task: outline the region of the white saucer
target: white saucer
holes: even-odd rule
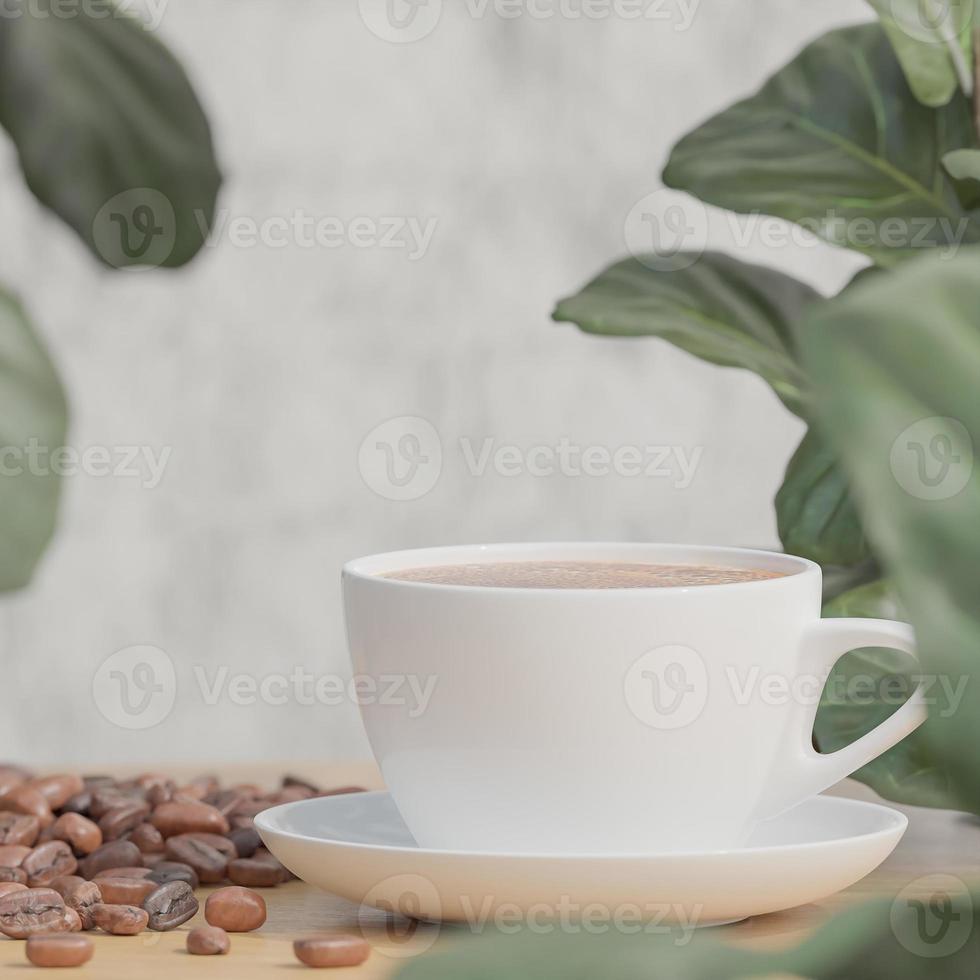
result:
[[[876,868],[893,851],[908,825],[906,816],[882,805],[834,797],[817,797],[762,825],[746,848],[702,853],[621,855],[524,855],[419,849],[387,792],[371,792],[312,799],[278,806],[257,815],[254,823],[270,851],[301,879],[358,903],[433,921],[469,922],[472,926],[522,914],[532,918],[621,918],[632,921],[711,925],[782,910],[819,900],[855,883]]]

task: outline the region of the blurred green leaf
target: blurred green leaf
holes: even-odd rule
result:
[[[980,150],[970,149],[953,150],[944,155],[942,162],[950,176],[958,180],[968,179],[974,181],[980,180]]]
[[[60,490],[59,479],[41,457],[39,465],[32,466],[28,454],[34,446],[47,452],[62,447],[66,438],[67,412],[64,394],[54,368],[41,341],[33,331],[21,306],[7,293],[0,289],[0,542],[0,591],[18,588],[28,583],[54,529]]]
[[[956,690],[962,688],[962,703],[943,700],[933,707],[925,732],[934,753],[948,765],[960,803],[980,814],[980,554],[980,477],[974,459],[974,447],[980,443],[980,316],[980,250],[968,249],[949,259],[929,254],[905,265],[901,275],[871,279],[813,313],[802,334],[809,364],[820,394],[827,429],[851,478],[869,538],[895,581],[918,634],[925,669]]]
[[[980,150],[969,149],[953,150],[942,157],[943,166],[952,179],[959,199],[966,207],[976,208],[980,205]]]
[[[845,566],[856,565],[871,558],[858,515],[850,496],[847,478],[840,468],[835,454],[816,431],[810,428],[789,463],[784,480],[775,500],[779,534],[785,550],[820,563]]]
[[[834,666],[824,690],[814,727],[817,746],[821,752],[834,752],[875,728],[908,699],[917,684],[915,676],[921,673],[917,664],[905,654],[886,648],[866,648],[849,652]],[[910,805],[954,809],[957,800],[952,792],[949,771],[935,752],[925,726],[852,775],[888,800]],[[843,593],[824,606],[824,616],[908,620],[907,614],[890,581],[880,580]],[[941,690],[930,688],[929,695],[942,698]]]
[[[960,85],[960,74],[971,72],[971,29],[974,0],[868,0],[877,14],[901,64],[907,80],[917,99],[925,105],[938,106],[946,104]]]
[[[582,928],[571,934],[522,932],[516,935],[486,934],[474,937],[459,937],[449,948],[416,958],[398,971],[399,980],[646,980],[713,980],[790,975],[818,980],[926,980],[975,980],[980,954],[980,919],[978,898],[965,893],[958,898],[955,914],[973,920],[962,944],[937,960],[935,950],[916,932],[916,920],[891,902],[879,901],[846,909],[798,946],[763,952],[726,944],[716,930],[701,930],[682,944],[669,935],[590,934]]]
[[[220,177],[214,156],[209,125],[184,72],[172,55],[137,22],[105,3],[97,13],[91,5],[80,5],[71,17],[52,15],[51,0],[9,0],[0,23],[0,123],[14,140],[28,185],[39,201],[57,214],[79,234],[96,256],[110,266],[180,266],[192,258],[202,246],[212,221]]]
[[[766,213],[799,223],[831,242],[863,252],[882,264],[894,263],[928,247],[954,247],[962,241],[980,241],[980,224],[962,208],[939,161],[946,152],[974,145],[969,103],[959,91],[941,108],[924,107],[913,97],[889,42],[879,23],[832,31],[816,41],[769,80],[757,94],[726,109],[683,138],[674,148],[664,173],[664,182],[712,204],[742,213]]]
[[[671,272],[656,271],[636,257],[622,261],[604,271],[577,294],[560,302],[553,315],[555,321],[575,323],[587,333],[633,337],[648,336],[665,339],[686,351],[712,363],[751,370],[763,377],[791,411],[802,414],[807,397],[805,379],[797,363],[793,327],[805,307],[822,298],[810,287],[789,276],[764,267],[745,263],[720,253],[706,253],[700,256],[690,255],[690,264]],[[650,265],[660,260],[651,257]]]

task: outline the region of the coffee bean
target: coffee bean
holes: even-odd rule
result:
[[[240,817],[246,817],[251,818],[267,809],[272,805],[265,798],[244,800],[235,806],[230,815],[229,819]]]
[[[260,847],[255,852],[251,860],[258,861],[268,864],[277,869],[280,876],[280,880],[284,882],[289,880],[295,876],[264,847]]]
[[[175,840],[179,838],[184,838],[194,840],[212,847],[228,859],[233,859],[238,856],[236,847],[233,842],[223,835],[199,832],[182,835],[171,839]]]
[[[69,812],[78,813],[84,815],[88,815],[92,800],[92,793],[88,790],[83,790],[82,792],[74,795],[61,807],[62,813]]]
[[[61,895],[67,907],[73,909],[79,916],[83,930],[89,930],[95,927],[94,907],[102,902],[102,896],[98,883],[87,881],[77,876],[67,876],[56,878],[50,883],[50,887]]]
[[[37,839],[35,843],[35,847],[55,839],[52,832],[53,828],[53,823],[45,826],[42,826]]]
[[[248,798],[258,798],[264,795],[264,790],[256,784],[252,783],[238,783],[230,787],[230,790],[238,793]]]
[[[218,791],[220,786],[218,779],[212,775],[209,774],[196,777],[187,784],[180,788],[180,792],[202,799],[206,796]]]
[[[268,807],[309,799],[314,795],[310,790],[304,787],[296,785],[284,788],[277,792],[266,797],[265,800]]]
[[[146,792],[146,801],[154,808],[173,799],[174,787],[169,783],[166,784],[156,784],[148,788]]]
[[[178,804],[190,804],[195,805],[202,804],[206,805],[202,799],[195,795],[192,795],[182,791],[176,790],[173,795],[170,802]]]
[[[183,803],[175,802],[164,803],[154,809],[151,820],[154,826],[166,837],[195,832],[205,832],[224,834],[229,830],[228,820],[219,810],[203,802],[196,801]]]
[[[51,810],[60,809],[72,796],[83,791],[85,787],[81,777],[71,774],[64,774],[33,779],[27,784],[39,791],[45,798]]]
[[[150,806],[144,802],[137,802],[116,807],[106,812],[99,821],[99,827],[102,832],[104,840],[108,841],[118,839],[126,835],[150,816]]]
[[[334,935],[336,936],[299,939],[294,941],[293,947],[296,957],[307,966],[319,968],[324,967],[346,967],[359,965],[367,959],[370,953],[370,946],[363,938],[351,935]]]
[[[230,945],[229,937],[223,929],[212,926],[200,926],[191,930],[188,934],[186,942],[187,952],[193,955],[220,955],[225,954],[229,951]]]
[[[209,845],[186,835],[179,835],[167,839],[165,853],[170,860],[188,865],[194,869],[202,883],[215,883],[224,880],[228,861],[225,856]]]
[[[143,903],[143,908],[149,915],[148,928],[157,931],[170,931],[194,916],[198,910],[199,904],[188,884],[181,881],[172,881],[158,887]]]
[[[130,877],[100,877],[95,880],[101,893],[103,903],[110,905],[127,905],[140,906],[159,886],[155,881]]]
[[[64,875],[55,878],[46,886],[56,891],[64,897],[65,891],[80,884],[85,883],[85,879],[78,875]]]
[[[139,934],[147,927],[149,918],[148,912],[141,908],[123,905],[96,904],[92,911],[95,924],[102,930],[112,935],[126,936]]]
[[[17,891],[26,891],[27,887],[26,884],[19,882],[0,882],[0,897],[10,894]]]
[[[240,886],[229,886],[217,890],[208,896],[205,905],[205,918],[209,924],[223,929],[228,932],[245,932],[252,931],[262,926],[266,920],[267,909],[264,899],[254,891]]]
[[[106,878],[126,878],[145,879],[150,876],[151,869],[141,866],[136,867],[130,867],[110,868],[99,872],[93,880],[97,881]]]
[[[51,831],[54,839],[65,841],[70,844],[75,853],[80,856],[89,854],[103,844],[103,834],[99,826],[86,817],[74,812],[67,812],[57,818],[52,826]]]
[[[99,872],[110,868],[139,866],[141,862],[140,850],[131,841],[117,840],[102,845],[81,861],[79,865],[80,874],[84,877],[90,879],[95,877]]]
[[[54,818],[46,797],[36,788],[26,783],[14,788],[0,798],[0,811],[8,811],[33,816],[38,819],[40,826],[47,826],[53,822]]]
[[[190,866],[180,862],[162,861],[151,872],[147,879],[163,884],[172,881],[185,881],[193,890],[199,886],[199,878],[195,870]]]
[[[21,867],[12,867],[0,866],[0,882],[26,884],[28,881],[28,873]]]
[[[113,786],[117,783],[113,777],[102,774],[96,774],[94,775],[84,775],[82,778],[85,790],[89,791],[93,791],[100,788]]]
[[[0,867],[19,867],[22,863],[23,859],[30,853],[31,848],[24,845],[0,845]]]
[[[69,931],[74,923],[66,914],[66,906],[61,896],[54,890],[47,888],[38,888],[14,892],[0,898],[0,932],[14,939],[23,939],[35,933]]]
[[[316,785],[297,776],[287,774],[283,777],[281,785],[283,789],[289,788],[294,786],[298,786],[308,790],[311,796],[316,796],[321,793],[321,789]]]
[[[78,935],[33,935],[28,938],[25,949],[27,959],[34,965],[40,967],[78,967],[90,960],[94,952],[94,944],[90,938]]]
[[[164,849],[164,838],[157,828],[148,822],[142,822],[134,828],[127,838],[134,843],[144,855],[148,853],[162,853]]]
[[[93,820],[98,821],[111,810],[132,804],[145,802],[145,795],[143,790],[138,787],[133,787],[128,790],[113,786],[98,789],[93,792],[89,815]]]
[[[44,886],[54,878],[75,873],[78,863],[68,844],[57,839],[40,845],[33,849],[23,862],[21,867],[28,874],[28,883],[30,887]]]
[[[238,858],[250,858],[262,844],[259,834],[253,827],[242,827],[231,830],[227,836],[235,847]]]
[[[34,845],[40,832],[40,820],[35,816],[22,814],[11,811],[0,811],[0,844],[11,845],[24,845],[30,847]]]
[[[161,786],[167,787],[172,790],[174,786],[173,782],[166,774],[151,772],[139,774],[133,782],[147,792],[154,787]]]
[[[18,767],[6,765],[0,765],[0,797],[11,790],[27,781],[28,777],[23,770]]]
[[[227,872],[228,878],[235,884],[250,887],[272,887],[284,881],[281,871],[270,862],[247,859],[236,859],[228,863]]]
[[[235,807],[251,798],[247,795],[233,789],[230,789],[211,794],[202,801],[212,806],[227,817],[235,808]]]

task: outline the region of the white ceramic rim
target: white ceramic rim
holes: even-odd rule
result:
[[[805,806],[821,800],[823,805],[867,811],[874,810],[881,817],[883,826],[875,830],[822,841],[696,851],[645,852],[508,852],[443,849],[399,846],[348,841],[334,837],[317,837],[283,829],[274,825],[279,816],[291,809],[317,804],[324,805],[322,801],[337,798],[319,797],[282,804],[260,812],[253,818],[257,829],[294,840],[406,856],[435,856],[459,859],[463,858],[532,859],[544,861],[604,860],[615,861],[655,859],[659,861],[717,855],[797,852],[801,849],[816,850],[838,847],[844,841],[868,841],[901,838],[908,826],[908,816],[894,809],[877,803],[843,797],[819,795],[797,805]],[[357,796],[391,796],[387,791],[371,791]]]
[[[715,590],[778,589],[803,576],[822,578],[820,566],[805,558],[773,551],[727,546],[668,544],[649,542],[560,542],[503,543],[440,546],[380,553],[348,561],[343,567],[344,576],[371,581],[382,586],[402,589],[483,591],[495,594],[534,594],[587,595],[698,592]],[[588,561],[619,560],[645,561],[663,564],[693,565],[698,564],[747,569],[762,569],[785,573],[778,578],[753,581],[692,586],[660,586],[653,588],[532,588],[520,586],[481,586],[410,581],[385,578],[385,574],[410,568],[494,561],[563,560]]]

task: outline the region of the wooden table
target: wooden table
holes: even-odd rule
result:
[[[268,905],[268,923],[256,933],[232,936],[231,954],[223,957],[191,957],[184,950],[186,931],[203,921],[203,911],[193,920],[171,933],[148,932],[136,937],[113,937],[93,931],[96,950],[92,962],[69,975],[102,980],[147,980],[166,975],[242,980],[281,973],[285,977],[302,969],[292,955],[293,938],[342,931],[363,932],[376,948],[364,966],[331,972],[332,977],[356,976],[361,980],[391,976],[406,960],[392,956],[385,916],[380,912],[367,912],[301,882],[261,891]],[[733,944],[764,948],[799,942],[834,913],[851,903],[874,896],[893,895],[921,876],[939,872],[953,874],[970,884],[980,884],[980,824],[963,815],[909,808],[910,829],[896,851],[880,869],[851,888],[816,905],[760,917],[718,930],[719,936]],[[221,767],[216,770],[225,782],[252,781],[276,786],[280,775],[288,771],[324,786],[357,784],[376,789],[383,785],[373,764],[321,766],[289,764],[280,766]],[[397,944],[401,954],[437,947],[444,942],[466,942],[457,930],[450,930],[451,938],[433,934],[432,928],[423,927],[413,939]],[[0,938],[0,966],[29,968],[24,957],[24,943]],[[857,783],[845,782],[834,793],[872,800],[875,796]],[[171,768],[165,770],[182,779],[203,771]],[[124,776],[133,773],[115,767],[113,775]],[[208,888],[200,891],[202,910]]]

